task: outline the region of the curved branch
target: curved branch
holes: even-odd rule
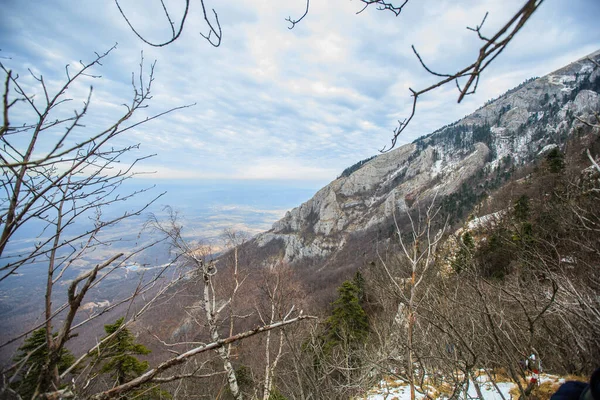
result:
[[[296,24],[303,20],[307,15],[309,10],[309,4],[310,0],[306,0],[306,8],[304,13],[300,18],[296,20],[292,20],[291,17],[286,18],[286,21],[290,22],[291,24],[292,25],[287,28],[290,29],[290,30],[294,28]]]
[[[94,395],[91,399],[98,400],[104,400],[120,396],[122,394],[132,390],[147,382],[160,379],[157,375],[177,365],[184,363],[189,359],[195,355],[222,347],[228,344],[242,340],[260,333],[265,332],[297,322],[304,319],[312,319],[316,317],[301,314],[293,319],[283,320],[272,324],[266,325],[247,331],[201,346],[195,348],[164,362],[135,379],[104,392]]]
[[[413,45],[412,49],[422,67],[429,73],[442,79],[426,88],[416,91],[412,89],[413,102],[410,116],[399,123],[398,127],[394,129],[391,146],[382,148],[381,152],[387,152],[394,148],[400,135],[412,119],[415,113],[417,103],[419,96],[453,81],[456,83],[459,92],[458,103],[462,101],[465,96],[475,93],[479,82],[480,75],[489,65],[505,48],[543,2],[545,0],[527,0],[518,12],[501,28],[489,39],[480,32],[487,18],[487,12],[481,23],[474,28],[466,27],[471,31],[475,32],[481,40],[485,42],[479,50],[477,57],[473,63],[454,73],[438,73],[429,68]],[[465,85],[461,87],[458,79],[469,76]]]
[[[163,0],[161,2],[163,8],[163,12],[171,28],[172,34],[170,39],[166,41],[162,42],[152,42],[148,40],[141,34],[135,29],[133,25],[127,17],[120,4],[119,5],[119,0],[114,0],[119,12],[126,22],[127,24],[137,37],[145,43],[151,46],[156,47],[163,47],[173,42],[178,39],[183,31],[184,25],[188,15],[189,11],[190,0],[185,0],[185,9],[182,17],[179,23],[179,26],[176,30],[172,19],[165,5]]]
[[[219,47],[221,43],[222,37],[222,31],[218,17],[218,15],[214,9],[212,9],[215,19],[216,23],[216,27],[211,23],[207,15],[206,9],[203,0],[201,0],[202,7],[204,19],[207,24],[209,28],[208,36],[201,33],[199,34],[204,38],[214,47]],[[216,40],[210,38],[214,34]]]

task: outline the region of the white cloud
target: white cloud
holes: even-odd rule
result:
[[[236,177],[240,179],[271,179],[282,180],[286,179],[293,180],[326,180],[331,177],[340,172],[329,168],[308,165],[301,160],[294,160],[279,158],[268,158],[258,160],[237,171]]]
[[[439,0],[434,4],[411,0],[400,17],[371,8],[356,16],[362,5],[352,1],[312,2],[309,15],[293,30],[287,30],[286,16],[299,17],[304,10],[304,0],[274,3],[266,0],[224,0],[215,4],[224,31],[222,47],[214,49],[197,34],[207,30],[198,8],[193,9],[181,39],[169,46],[155,49],[142,44],[129,29],[114,5],[100,2],[76,3],[65,0],[50,3],[39,0],[24,2],[8,1],[0,18],[0,33],[3,62],[20,73],[30,89],[36,84],[26,77],[26,67],[33,67],[55,86],[64,78],[64,64],[89,58],[119,41],[119,45],[100,70],[104,79],[95,81],[89,127],[104,126],[122,111],[121,103],[131,100],[131,71],[138,71],[141,48],[148,68],[152,60],[157,59],[152,103],[138,118],[185,104],[197,103],[194,107],[171,114],[127,133],[120,141],[141,143],[143,152],[158,153],[146,170],[158,170],[157,177],[188,179],[221,178],[266,179],[316,179],[328,182],[347,166],[371,155],[388,143],[397,120],[407,116],[412,102],[407,88],[421,89],[436,81],[421,68],[409,46],[414,44],[432,68],[448,73],[473,61],[481,43],[465,26],[476,26],[488,10],[485,32],[493,32],[524,2],[520,1]],[[457,93],[452,86],[424,95],[415,118],[400,141],[404,143],[464,116],[486,101],[533,75],[542,75],[600,47],[600,30],[594,17],[600,10],[598,3],[592,0],[575,0],[566,4],[557,0],[547,0],[509,47],[484,74],[477,94],[456,105]],[[124,3],[134,25],[154,40],[168,37],[168,24],[161,16],[159,3],[132,0]],[[72,88],[78,98],[85,94],[90,81]]]

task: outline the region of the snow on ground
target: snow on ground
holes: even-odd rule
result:
[[[395,381],[389,382],[383,379],[379,384],[377,388],[372,389],[363,400],[410,400],[410,389],[409,385],[401,381]],[[509,393],[512,388],[516,386],[514,383],[502,382],[496,383],[502,394],[502,395],[501,396],[491,382],[480,382],[480,387],[484,400],[503,400],[503,394],[505,400],[512,399]],[[470,398],[478,398],[477,393],[472,381],[469,382],[468,394]],[[449,398],[443,394],[437,394],[433,390],[429,393],[432,398],[443,399]],[[426,397],[417,391],[415,399],[420,400]]]
[[[370,390],[365,397],[358,398],[364,400],[410,400],[410,388],[408,384],[399,380],[388,380],[382,379],[376,387]],[[497,382],[496,385],[502,394],[500,394],[489,380],[487,375],[480,375],[477,379],[483,396],[483,400],[511,400],[510,390],[516,388],[516,384],[511,382]],[[551,382],[564,383],[564,379],[561,379],[557,376],[545,374],[540,374],[540,384],[546,382]],[[473,381],[469,381],[468,398],[476,399],[478,396]],[[447,395],[439,393],[432,388],[429,394],[433,399],[448,399]],[[421,400],[427,396],[417,392],[416,399]]]

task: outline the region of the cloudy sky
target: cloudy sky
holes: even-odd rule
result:
[[[409,46],[414,45],[432,69],[449,73],[472,62],[481,43],[465,26],[475,26],[489,10],[484,33],[493,33],[521,7],[525,0],[411,0],[400,17],[371,8],[356,16],[362,4],[355,0],[312,0],[309,15],[291,31],[285,18],[303,15],[305,0],[207,0],[207,5],[216,9],[224,33],[220,48],[211,47],[198,33],[207,31],[199,1],[191,1],[190,15],[181,38],[169,46],[157,49],[143,44],[129,28],[111,0],[2,0],[0,23],[0,55],[3,64],[19,73],[24,86],[35,92],[35,83],[27,74],[27,68],[44,76],[51,88],[66,78],[64,65],[93,60],[94,52],[103,52],[118,42],[118,46],[95,72],[103,79],[84,78],[69,95],[80,101],[91,83],[95,88],[86,130],[106,125],[124,111],[121,105],[131,99],[131,73],[139,68],[141,50],[147,63],[157,60],[152,102],[138,118],[182,105],[195,104],[127,133],[121,140],[128,143],[141,143],[141,154],[157,153],[144,167],[157,172],[153,178],[188,179],[276,179],[310,181],[320,186],[334,179],[345,167],[372,155],[389,142],[397,120],[407,117],[411,103],[408,88],[420,89],[436,81],[420,67]],[[600,48],[600,3],[596,0],[546,0],[522,31],[482,77],[478,92],[458,105],[456,89],[450,85],[425,96],[420,103],[417,116],[398,143],[406,143],[458,119],[531,76],[541,76]],[[157,42],[169,37],[169,29],[159,0],[120,0],[126,14],[144,36]],[[181,14],[183,0],[166,0],[174,18]],[[81,102],[68,104],[70,110]]]

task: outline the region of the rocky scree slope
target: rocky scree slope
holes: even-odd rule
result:
[[[287,263],[309,258],[327,257],[343,249],[350,235],[360,233],[389,221],[393,211],[399,214],[411,208],[416,198],[425,199],[437,192],[438,199],[456,193],[463,184],[477,175],[490,174],[507,164],[518,166],[529,162],[550,148],[563,145],[567,137],[582,128],[580,119],[595,122],[594,113],[600,112],[600,69],[589,59],[600,62],[600,50],[546,76],[527,81],[460,120],[413,142],[359,164],[352,173],[343,175],[317,192],[313,198],[290,211],[269,230],[255,237],[251,245],[264,250],[263,260],[283,259]]]

